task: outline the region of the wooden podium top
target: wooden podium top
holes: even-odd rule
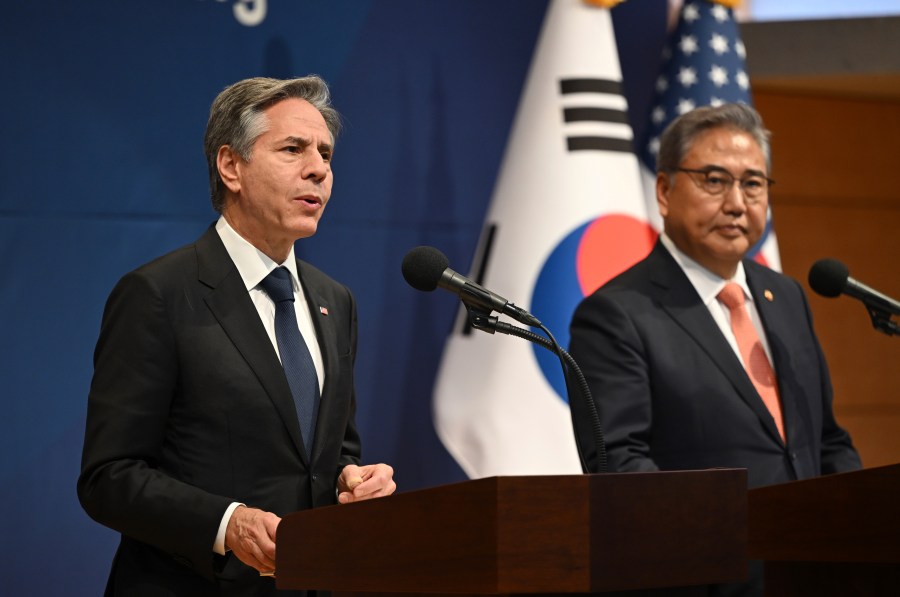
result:
[[[824,561],[900,563],[900,507],[897,500],[900,495],[900,464],[831,475],[754,489],[749,492],[749,554],[751,558],[772,561]]]
[[[277,533],[277,586],[282,589],[327,589],[340,591],[500,594],[511,593],[588,592],[691,585],[746,579],[747,504],[746,471],[740,468],[700,471],[554,476],[495,477],[403,493],[375,500],[292,513],[283,519]]]

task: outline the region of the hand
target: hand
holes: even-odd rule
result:
[[[263,574],[271,574],[275,572],[276,531],[281,518],[270,512],[244,506],[239,506],[234,510],[226,528],[225,545],[239,560]]]
[[[338,501],[342,504],[391,495],[396,489],[396,483],[392,480],[393,468],[385,464],[377,464],[363,466],[347,465],[342,471],[338,479]]]

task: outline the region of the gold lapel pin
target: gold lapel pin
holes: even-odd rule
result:
[[[767,289],[764,292],[764,297],[770,302],[774,301],[774,296],[771,290]]]

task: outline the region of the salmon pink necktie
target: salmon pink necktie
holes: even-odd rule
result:
[[[745,306],[745,296],[741,286],[733,282],[728,282],[716,298],[730,310],[731,327],[737,342],[744,366],[747,373],[774,420],[780,436],[784,440],[785,436],[777,379]]]

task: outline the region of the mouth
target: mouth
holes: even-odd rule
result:
[[[304,196],[295,197],[294,200],[311,208],[317,208],[325,205],[321,198],[313,195],[302,195]]]
[[[725,224],[716,226],[715,230],[724,236],[732,238],[745,235],[747,231],[745,227],[737,224]]]

